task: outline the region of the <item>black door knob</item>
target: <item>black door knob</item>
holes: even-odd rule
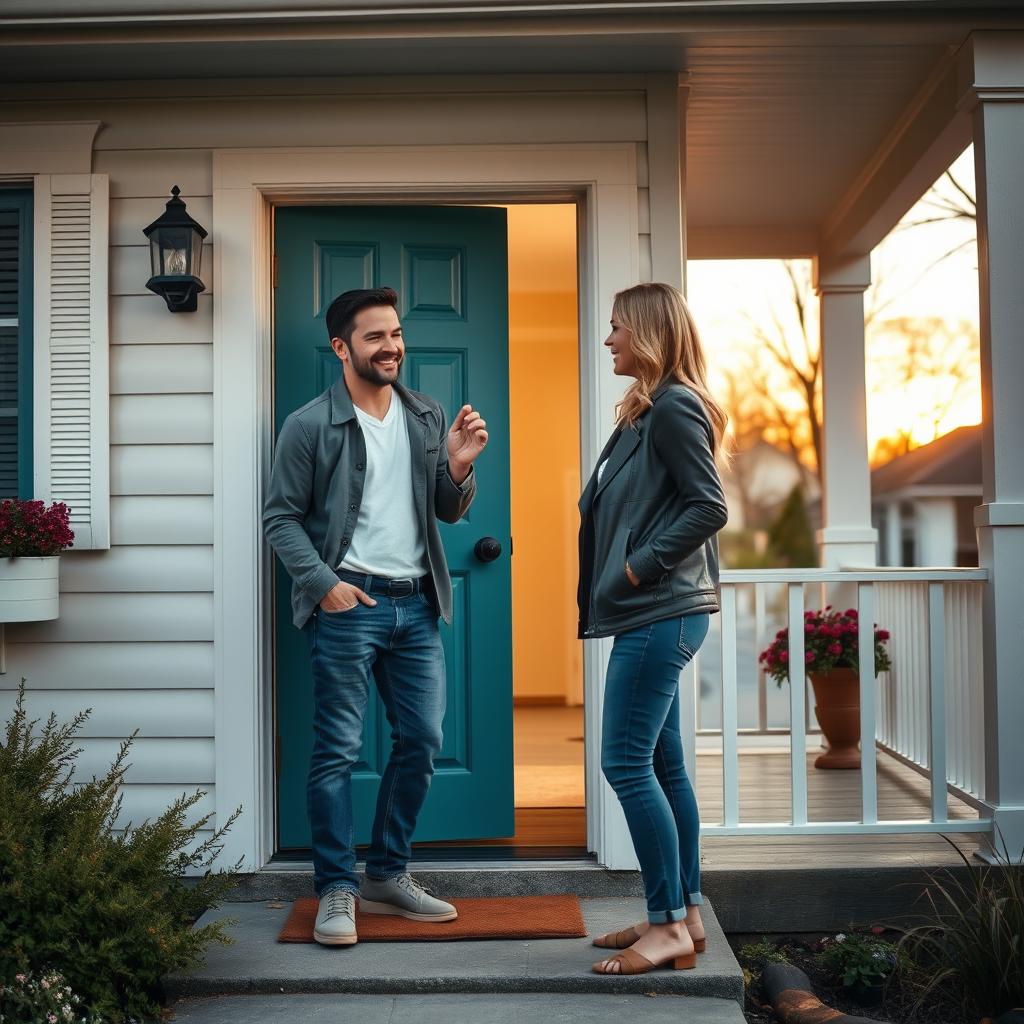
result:
[[[487,563],[495,560],[502,554],[502,547],[500,543],[496,538],[490,537],[484,537],[477,542],[474,548],[474,555],[480,562]]]

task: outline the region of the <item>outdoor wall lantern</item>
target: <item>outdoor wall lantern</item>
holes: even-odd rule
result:
[[[143,231],[150,243],[152,277],[145,283],[148,289],[164,298],[171,312],[193,311],[197,310],[197,295],[206,289],[199,276],[203,242],[209,233],[186,212],[186,203],[178,198],[180,191],[179,186],[174,186],[164,213]]]

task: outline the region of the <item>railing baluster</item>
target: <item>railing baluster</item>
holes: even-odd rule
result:
[[[934,822],[947,822],[946,724],[945,691],[944,592],[944,584],[931,582],[928,586],[928,607],[929,675],[930,683],[929,706],[930,733],[929,740],[929,765],[931,773],[932,818]]]
[[[878,821],[875,734],[875,708],[874,637],[874,586],[870,583],[860,583],[858,587],[858,616],[859,628],[858,641],[861,748],[862,823],[873,824]]]
[[[721,588],[722,674],[722,745],[723,795],[723,823],[727,826],[737,825],[739,821],[738,750],[737,646],[736,586],[725,586]]]
[[[791,583],[788,587],[788,630],[790,708],[792,824],[802,825],[807,823],[807,798],[805,708],[805,692],[806,682],[804,640],[804,603],[803,584]]]
[[[766,607],[765,589],[762,585],[754,584],[755,624],[755,652],[763,649],[765,642],[765,629]],[[758,731],[762,733],[768,728],[767,697],[767,676],[762,667],[758,664],[757,669],[758,721]]]

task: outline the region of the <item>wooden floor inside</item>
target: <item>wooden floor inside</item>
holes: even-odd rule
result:
[[[516,707],[515,712],[515,836],[474,843],[458,842],[430,846],[487,846],[586,851],[583,708],[552,707]],[[956,852],[937,833],[860,836],[707,836],[703,841],[703,861],[717,868],[895,865],[928,866],[958,863]],[[787,749],[745,749],[739,755],[740,823],[787,821],[790,815],[790,763]],[[818,749],[807,753],[808,819],[812,822],[857,822],[861,815],[861,771],[816,770],[813,765]],[[885,752],[877,751],[878,816],[882,820],[929,820],[930,796],[928,780]],[[701,818],[705,823],[722,821],[722,759],[720,751],[700,750],[695,770],[688,766],[695,781]],[[983,843],[979,835],[957,834],[955,821],[977,819],[977,811],[956,797],[948,797],[949,834],[968,856]]]

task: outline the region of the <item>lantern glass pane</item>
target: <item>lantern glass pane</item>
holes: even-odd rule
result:
[[[196,231],[191,231],[192,236],[191,241],[192,249],[191,268],[190,273],[196,277],[201,277],[201,267],[203,240],[202,236]]]
[[[167,275],[189,275],[191,262],[191,229],[187,228],[167,228],[161,229],[161,248],[163,265],[162,274]]]
[[[151,260],[151,276],[159,276],[162,272],[162,264],[160,238],[160,230],[158,229],[151,234],[149,239]]]

